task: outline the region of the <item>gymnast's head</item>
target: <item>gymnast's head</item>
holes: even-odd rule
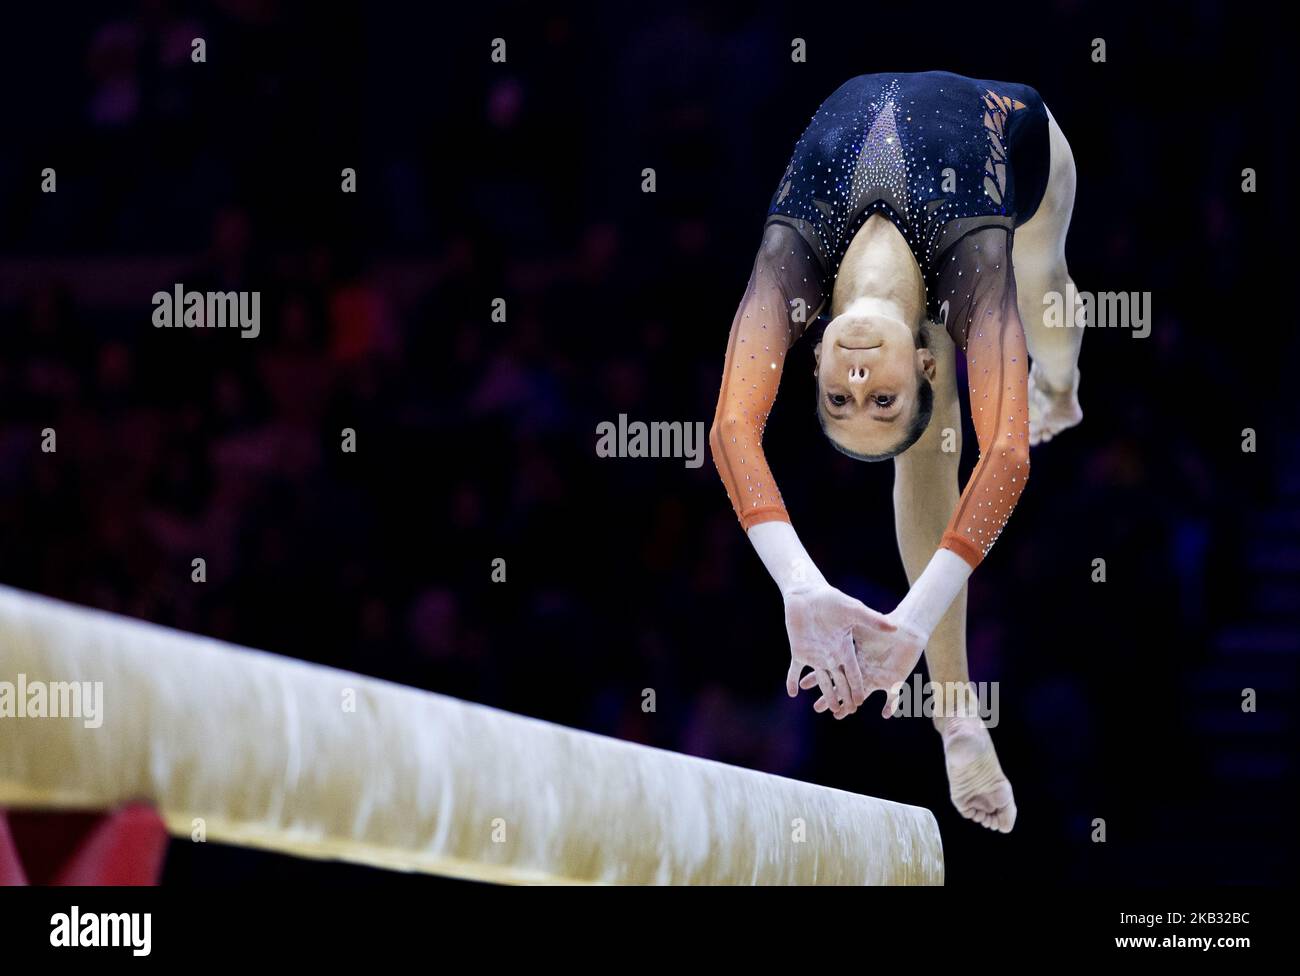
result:
[[[881,315],[845,314],[833,318],[814,350],[818,416],[824,433],[837,450],[858,460],[879,461],[899,455],[918,440],[929,425],[933,409],[933,383],[936,362],[928,347],[924,324],[915,332],[900,320]]]

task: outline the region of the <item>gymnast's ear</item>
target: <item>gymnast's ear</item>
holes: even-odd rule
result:
[[[930,381],[934,382],[936,377],[937,369],[936,361],[934,356],[928,348],[922,347],[916,350],[918,370]]]
[[[816,378],[819,374],[820,353],[821,345],[821,341],[819,341],[813,346],[814,364],[814,368],[813,373]]]

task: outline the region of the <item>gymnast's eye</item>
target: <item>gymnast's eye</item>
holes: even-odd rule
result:
[[[896,397],[892,395],[887,395],[881,394],[873,397],[873,402],[880,407],[887,407],[891,405],[895,402]]]
[[[847,403],[848,398],[846,395],[838,394],[828,394],[827,396],[828,402],[834,406],[839,407]]]

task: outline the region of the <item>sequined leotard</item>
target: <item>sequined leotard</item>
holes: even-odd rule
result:
[[[801,138],[772,199],[760,253],[732,328],[711,441],[715,461],[742,526],[789,518],[763,454],[761,439],[788,349],[828,305],[841,260],[858,229],[875,212],[899,228],[922,272],[929,318],[945,327],[966,355],[971,407],[981,455],[940,544],[977,566],[1001,532],[1028,475],[1027,356],[1017,305],[1011,259],[1013,230],[1032,216],[1045,191],[1050,158],[1046,109],[1040,96],[1028,86],[971,79],[940,71],[915,74],[863,75],[849,81],[824,101]]]

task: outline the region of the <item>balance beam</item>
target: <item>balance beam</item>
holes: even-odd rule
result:
[[[936,821],[930,811],[588,733],[431,693],[0,587],[0,807],[105,810],[136,800],[156,807],[172,834],[314,858],[500,883],[729,884],[942,884],[942,848]]]

